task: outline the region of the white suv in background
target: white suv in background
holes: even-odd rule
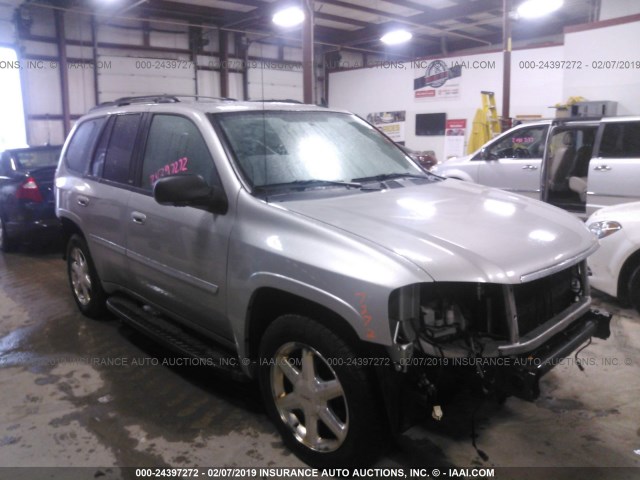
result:
[[[520,125],[511,129],[490,141],[473,154],[463,157],[455,158],[434,167],[432,171],[442,176],[488,185],[541,200],[575,213],[588,215],[605,206],[640,200],[640,117],[614,117],[599,119],[562,119],[542,121]]]
[[[592,286],[604,292],[616,297],[624,303],[630,303],[640,312],[640,201],[601,209],[592,215],[587,222],[589,229],[600,238],[601,248],[589,258],[588,262],[592,272],[591,280]]]

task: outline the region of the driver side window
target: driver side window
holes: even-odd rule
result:
[[[544,144],[548,126],[534,126],[536,127],[522,128],[517,130],[507,135],[498,141],[490,145],[483,150],[481,155],[473,159],[482,160],[516,159],[527,158],[541,158],[544,151]]]
[[[218,184],[218,180],[213,161],[204,139],[196,126],[189,119],[177,115],[163,114],[155,114],[152,120],[147,141],[142,170],[142,188],[152,190],[154,183],[161,177],[185,173],[201,175],[210,185]]]

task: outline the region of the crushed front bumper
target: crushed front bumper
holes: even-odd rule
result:
[[[539,382],[540,378],[578,349],[593,337],[607,339],[610,335],[610,321],[612,316],[608,313],[592,309],[568,327],[534,350],[520,356],[510,357],[509,366],[500,366],[487,371],[487,377],[491,379],[492,386],[508,395],[513,395],[526,400],[533,400],[539,396]]]

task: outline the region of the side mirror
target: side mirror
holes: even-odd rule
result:
[[[155,184],[153,190],[154,199],[160,204],[164,205],[179,206],[190,206],[203,209],[220,214],[225,214],[228,209],[228,201],[222,189],[216,186],[210,187],[201,176],[193,174],[184,174],[160,178]]]
[[[487,147],[480,149],[480,151],[471,159],[474,160],[490,160],[489,155],[489,151]]]

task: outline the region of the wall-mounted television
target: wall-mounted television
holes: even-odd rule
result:
[[[426,114],[416,114],[415,135],[418,136],[436,136],[445,134],[446,113],[430,113]]]

